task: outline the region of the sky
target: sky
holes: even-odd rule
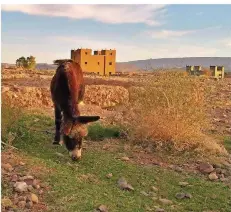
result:
[[[51,64],[53,60],[63,58],[70,58],[70,50],[80,48],[90,48],[94,50],[109,49],[117,49],[116,61],[122,62],[155,58],[194,57],[231,57],[231,5],[143,5],[40,5],[36,5],[2,5],[2,62],[15,63],[16,59],[22,56],[35,56],[37,62]]]

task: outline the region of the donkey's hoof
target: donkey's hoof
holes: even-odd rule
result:
[[[59,141],[55,141],[54,140],[53,145],[59,145]]]
[[[85,105],[83,101],[81,101],[77,104],[81,105]]]

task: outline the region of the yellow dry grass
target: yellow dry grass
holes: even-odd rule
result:
[[[158,77],[153,76],[148,79],[143,87],[132,87],[129,89],[130,97],[130,101],[129,110],[126,111],[125,116],[125,122],[130,131],[131,140],[138,142],[151,142],[158,148],[172,149],[179,151],[198,151],[203,154],[225,153],[225,149],[221,146],[212,138],[207,135],[206,132],[209,128],[209,123],[210,123],[206,114],[205,97],[205,93],[206,91],[198,78],[187,76],[185,74],[177,72],[165,72],[158,75]]]

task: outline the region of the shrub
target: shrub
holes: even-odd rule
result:
[[[151,77],[148,79],[143,87],[132,87],[129,89],[130,97],[130,102],[129,109],[125,113],[125,123],[128,128],[132,140],[138,142],[152,142],[156,148],[169,148],[180,151],[188,150],[207,151],[224,152],[224,151],[215,141],[208,137],[205,133],[209,126],[209,121],[206,115],[206,109],[204,96],[205,90],[201,84],[200,80],[177,72],[165,72],[155,77]]]
[[[7,98],[3,97],[2,99],[1,116],[1,129],[2,141],[10,145],[12,145],[12,142],[16,136],[14,132],[10,131],[12,130],[16,123],[20,118],[22,114],[22,112],[20,108],[15,107],[11,106]]]
[[[118,138],[120,135],[120,131],[118,127],[114,126],[105,127],[97,123],[98,124],[93,124],[88,127],[88,134],[87,138],[91,140],[103,140],[105,138]]]

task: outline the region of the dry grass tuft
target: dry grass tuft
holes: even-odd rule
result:
[[[12,127],[14,127],[16,123],[20,118],[22,114],[22,110],[20,108],[10,105],[9,100],[4,96],[2,96],[1,115],[1,131],[2,141],[10,145],[12,145],[12,141],[14,140],[15,134],[10,131]]]
[[[209,153],[225,153],[225,150],[214,140],[206,135],[206,132],[209,127],[209,121],[206,115],[205,96],[205,90],[201,84],[199,79],[187,76],[183,73],[175,72],[165,72],[158,75],[158,77],[150,77],[147,81],[144,87],[132,87],[129,89],[130,97],[130,102],[129,109],[125,113],[125,122],[130,132],[131,139],[134,141],[145,142],[152,142],[155,146],[157,148],[171,149],[179,151],[186,151],[191,150],[206,154]]]

